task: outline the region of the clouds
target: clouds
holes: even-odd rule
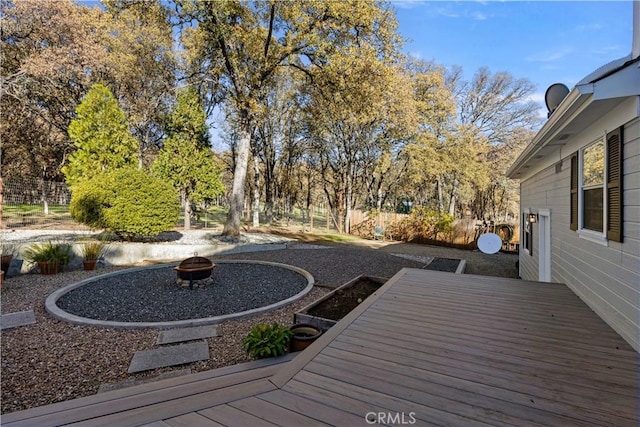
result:
[[[430,1],[420,0],[391,0],[391,4],[396,8],[401,9],[407,9],[420,10],[420,13],[426,18],[434,18],[443,17],[453,19],[470,19],[476,21],[484,21],[492,17],[492,14],[479,10],[476,5],[483,7],[489,4],[485,1],[477,1],[473,3],[469,2]]]
[[[527,97],[526,101],[533,102],[540,107],[536,110],[538,117],[543,118],[547,118],[547,111],[545,101],[545,93],[537,92],[532,94]]]
[[[567,46],[563,46],[552,49],[544,50],[537,53],[531,54],[525,57],[524,60],[528,62],[539,62],[544,63],[555,62],[565,60],[568,56],[574,52],[574,48]]]
[[[471,19],[477,21],[483,21],[489,19],[492,15],[476,10],[472,10],[465,8],[455,7],[438,7],[433,11],[435,15],[449,18],[464,19]]]

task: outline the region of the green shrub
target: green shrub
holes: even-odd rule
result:
[[[394,224],[390,232],[394,237],[406,241],[410,241],[417,238],[422,238],[435,240],[448,235],[452,232],[455,219],[452,215],[422,208],[417,208],[412,211],[410,215],[399,222]]]
[[[285,354],[292,334],[289,328],[281,326],[277,323],[271,325],[261,324],[254,326],[244,341],[244,347],[247,353],[253,357],[258,359],[279,356]]]
[[[143,171],[131,168],[124,168],[98,175],[73,186],[70,213],[73,219],[91,227],[108,229],[125,238],[132,239],[148,236],[154,236],[164,231],[172,229],[177,223],[180,206],[176,192],[170,185]]]

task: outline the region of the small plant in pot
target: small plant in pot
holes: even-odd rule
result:
[[[244,347],[246,352],[254,358],[259,359],[284,355],[286,353],[292,334],[289,328],[282,326],[275,322],[271,325],[261,324],[254,326],[244,340]]]
[[[293,352],[302,351],[314,342],[322,333],[320,329],[310,324],[301,323],[293,325],[290,329],[292,334],[290,346],[290,351]]]
[[[71,253],[71,248],[68,244],[54,243],[50,242],[39,244],[34,244],[25,250],[24,255],[25,260],[33,263],[37,263],[41,273],[46,275],[51,274],[55,274],[59,272],[68,264]]]
[[[89,241],[82,244],[83,266],[85,270],[94,270],[98,261],[102,258],[108,249],[108,245],[101,241]]]

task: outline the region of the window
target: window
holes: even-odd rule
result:
[[[583,210],[583,228],[602,233],[604,222],[604,205],[603,201],[604,193],[603,189],[604,185],[604,166],[605,154],[604,141],[600,140],[582,150],[582,188]]]
[[[574,154],[571,159],[570,226],[571,230],[585,230],[584,235],[601,236],[602,240],[607,239],[622,242],[622,236],[622,141],[622,127],[606,135],[605,139],[597,141]]]

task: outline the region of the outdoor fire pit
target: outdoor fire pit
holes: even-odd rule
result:
[[[179,281],[189,281],[189,288],[193,290],[194,281],[201,281],[210,277],[212,270],[215,266],[211,261],[203,257],[195,256],[183,260],[175,269],[177,273]]]

